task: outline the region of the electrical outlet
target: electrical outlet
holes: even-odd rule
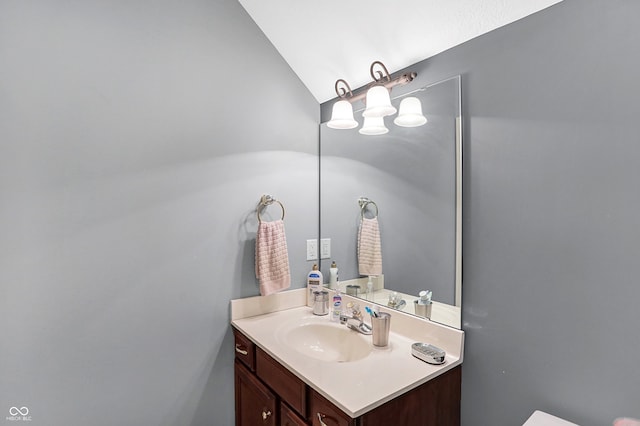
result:
[[[317,240],[315,239],[309,239],[311,240],[307,240],[307,245],[306,247],[307,251],[307,255],[306,257],[307,261],[316,260],[318,259],[318,249]]]
[[[327,259],[331,257],[331,239],[329,238],[325,238],[320,240],[320,258],[323,259]]]

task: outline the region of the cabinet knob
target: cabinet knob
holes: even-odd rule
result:
[[[323,419],[325,416],[325,415],[318,412],[317,414],[318,420],[320,424],[320,426],[328,426],[323,420]]]
[[[266,411],[264,410],[263,409],[262,414],[263,421],[267,419],[267,418],[271,416],[271,411]]]
[[[238,344],[236,344],[235,347],[235,351],[243,355],[247,355],[249,353],[246,350],[242,349],[243,347],[242,345]]]

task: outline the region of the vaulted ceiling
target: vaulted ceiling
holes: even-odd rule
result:
[[[335,97],[334,84],[337,79],[344,78],[354,89],[371,81],[368,69],[372,61],[381,60],[391,73],[437,54],[471,39],[522,18],[557,3],[562,0],[405,0],[399,1],[363,0],[238,0],[298,76],[320,103]]]

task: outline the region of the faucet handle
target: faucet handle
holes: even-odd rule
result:
[[[351,310],[351,312],[355,315],[360,313],[360,309],[358,304],[353,302],[349,302],[347,305],[347,308]]]
[[[362,322],[363,318],[359,305],[356,303],[351,302],[347,304],[347,308],[351,310],[352,314],[352,317]]]

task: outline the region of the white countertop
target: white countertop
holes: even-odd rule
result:
[[[283,343],[281,330],[286,326],[318,322],[339,327],[346,326],[330,322],[329,316],[315,316],[307,306],[300,306],[300,299],[295,290],[282,293],[282,298],[286,298],[286,303],[274,302],[274,298],[253,298],[232,300],[232,324],[262,349],[286,367],[294,374],[353,418],[357,417],[409,390],[414,388],[462,363],[464,332],[391,310],[383,310],[392,314],[390,344],[385,348],[372,347],[371,353],[363,359],[351,362],[328,362],[309,357]],[[443,365],[436,366],[425,363],[411,355],[411,344],[418,341],[435,344],[447,352],[446,361]],[[371,342],[371,336],[359,335],[364,339]],[[305,297],[307,289],[302,289],[301,296]]]

